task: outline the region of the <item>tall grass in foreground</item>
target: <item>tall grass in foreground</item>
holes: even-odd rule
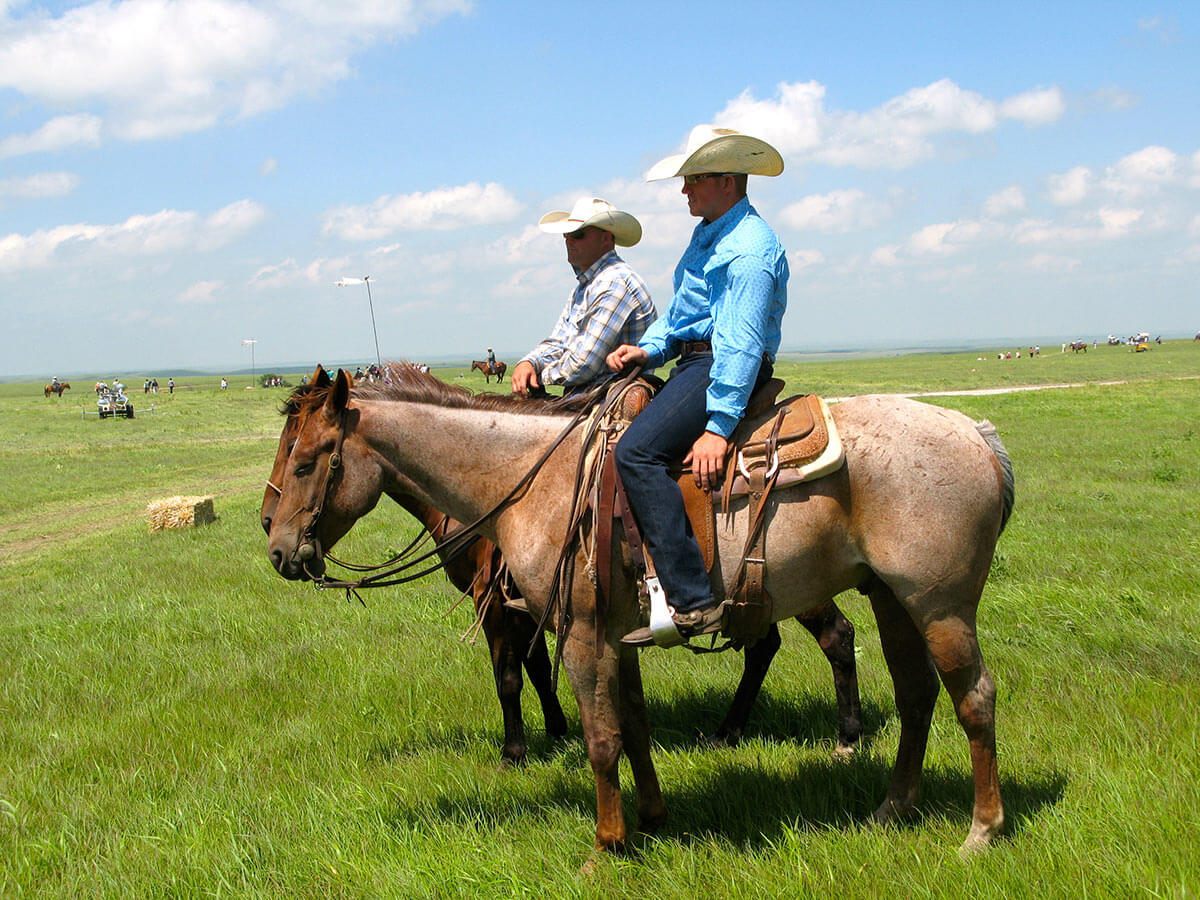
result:
[[[535,701],[527,702],[532,762],[521,771],[497,771],[501,725],[484,649],[457,642],[470,620],[440,578],[368,595],[366,607],[278,579],[267,563],[256,511],[278,431],[278,393],[196,390],[130,422],[71,418],[66,407],[0,385],[0,462],[6,472],[0,512],[0,897],[162,897],[789,896],[909,897],[1194,896],[1200,881],[1194,830],[1200,819],[1200,415],[1200,381],[1167,377],[1200,374],[1200,351],[1182,345],[1164,353],[1048,361],[1046,366],[1092,365],[1085,375],[1049,381],[1113,380],[1113,366],[1140,366],[1135,384],[937,400],[996,424],[1015,462],[1018,499],[980,608],[980,641],[999,685],[998,733],[1008,838],[967,866],[954,855],[970,821],[971,784],[966,742],[943,695],[934,717],[920,818],[903,828],[875,829],[865,821],[883,795],[899,735],[890,684],[867,603],[851,593],[838,599],[856,624],[867,737],[856,760],[832,762],[835,711],[827,666],[806,632],[791,624],[742,747],[712,751],[699,738],[718,724],[740,672],[740,656],[701,657],[653,649],[642,654],[658,767],[671,813],[665,830],[584,878],[576,872],[591,848],[595,795],[570,690],[560,687],[573,732],[561,745],[545,740]],[[921,369],[934,388],[971,387],[971,360],[949,355],[783,367],[796,391],[822,381],[826,393],[911,389]],[[219,522],[197,530],[148,534],[142,510],[153,496],[215,491]],[[347,559],[378,559],[415,533],[400,510],[382,504],[338,546]]]

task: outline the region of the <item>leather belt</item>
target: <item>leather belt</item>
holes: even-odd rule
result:
[[[681,345],[681,358],[697,354],[708,353],[712,353],[712,345],[710,341],[684,341]],[[762,357],[763,364],[769,365],[773,365],[774,362],[768,353],[764,353]]]

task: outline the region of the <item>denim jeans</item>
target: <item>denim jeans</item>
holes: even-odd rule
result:
[[[711,353],[698,353],[682,358],[652,402],[633,421],[617,444],[615,459],[630,504],[649,549],[669,603],[679,612],[705,606],[712,602],[712,589],[699,546],[690,528],[679,487],[667,468],[679,463],[705,429],[708,419],[706,393],[710,383]],[[773,367],[764,360],[756,382],[756,389],[770,377]]]

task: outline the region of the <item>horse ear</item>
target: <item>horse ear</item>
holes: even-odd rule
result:
[[[352,384],[352,376],[340,367],[333,382],[333,387],[326,402],[326,410],[331,413],[340,415],[346,408],[348,402],[350,388]]]
[[[328,373],[321,364],[317,364],[311,379],[312,383],[320,387],[327,387],[333,382]]]

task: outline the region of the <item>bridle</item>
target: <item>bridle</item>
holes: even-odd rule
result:
[[[305,573],[319,589],[338,588],[356,596],[359,589],[393,586],[416,580],[443,568],[467,550],[480,537],[479,528],[520,497],[532,482],[549,458],[576,427],[588,417],[613,381],[633,380],[640,372],[640,368],[626,375],[607,380],[588,392],[578,410],[550,445],[504,497],[474,521],[447,535],[431,549],[412,557],[431,536],[426,529],[403,550],[388,560],[377,565],[349,564],[325,553],[324,558],[350,571],[366,573],[354,580],[334,579],[323,573],[313,574],[307,564],[316,557],[318,544],[317,526],[333,487],[335,473],[341,469],[343,444],[346,431],[346,415],[344,410],[337,421],[337,433],[318,494],[320,498],[303,532],[296,552]],[[418,570],[412,571],[439,554],[441,559]],[[282,489],[268,480],[267,485],[282,496]]]

